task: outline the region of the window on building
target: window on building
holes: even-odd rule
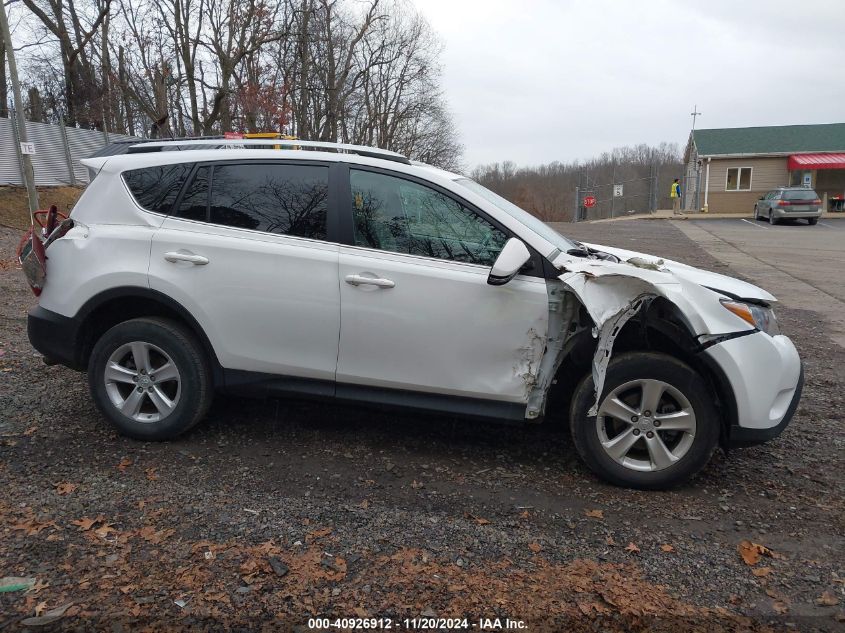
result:
[[[752,173],[752,167],[738,167],[736,168],[730,168],[727,170],[726,187],[726,191],[747,191],[751,189]]]
[[[125,182],[138,204],[145,209],[153,212],[166,214],[170,212],[177,196],[183,185],[192,165],[184,164],[166,165],[130,170],[123,173],[123,178]]]
[[[370,172],[351,170],[351,180],[355,243],[359,246],[408,254],[491,266],[507,239],[507,235],[485,219],[448,196],[432,189],[404,179]]]
[[[247,163],[243,164],[214,166],[211,182],[211,195],[209,209],[209,222],[216,224],[321,240],[325,240],[328,205],[328,168],[322,166]]]

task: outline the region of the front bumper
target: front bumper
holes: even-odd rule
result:
[[[76,319],[53,312],[39,306],[35,306],[29,311],[27,321],[27,333],[32,346],[45,357],[45,360],[51,363],[58,363],[79,370],[86,369],[79,354],[81,348],[79,344],[80,324]]]
[[[767,441],[780,435],[792,418],[799,402],[803,386],[803,367],[799,356],[791,340],[784,336],[770,336],[760,331],[749,335],[730,339],[709,348],[704,352],[718,367],[734,397],[733,418],[726,429],[725,444],[729,447],[749,446]]]

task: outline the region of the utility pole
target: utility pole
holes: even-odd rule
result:
[[[14,51],[12,43],[6,11],[4,4],[0,2],[0,36],[4,39],[9,67],[10,79],[13,90],[16,123],[18,130],[18,138],[21,144],[27,142],[26,124]],[[29,154],[24,154],[21,150],[22,170],[28,196],[28,201],[31,219],[33,218],[33,214],[38,208],[38,200],[34,180],[34,174]]]

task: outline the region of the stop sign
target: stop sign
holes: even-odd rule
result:
[[[591,195],[588,195],[584,197],[583,202],[584,206],[588,208],[595,206],[595,205],[597,201],[595,196]]]

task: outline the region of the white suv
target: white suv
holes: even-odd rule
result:
[[[793,415],[802,391],[802,365],[792,342],[778,332],[770,294],[746,282],[638,253],[575,242],[471,180],[378,149],[301,141],[195,140],[139,143],[122,155],[84,160],[95,176],[68,218],[46,240],[46,276],[28,275],[41,303],[28,314],[29,338],[48,361],[87,371],[92,396],[104,416],[127,436],[151,440],[172,438],[195,425],[208,410],[214,390],[336,398],[520,422],[569,421],[576,448],[590,468],[611,483],[641,488],[666,488],[688,479],[704,467],[718,443],[725,447],[755,444],[779,435]]]

